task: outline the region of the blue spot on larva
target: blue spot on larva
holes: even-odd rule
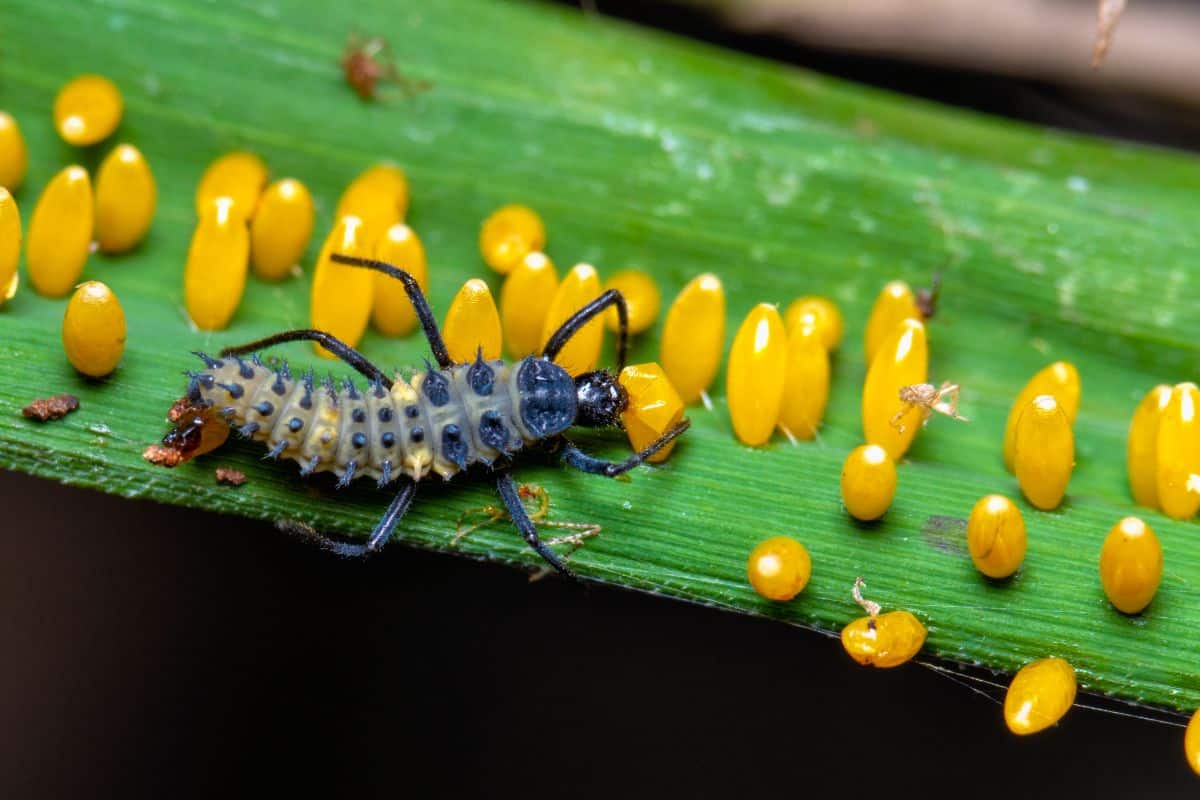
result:
[[[225,389],[232,398],[237,399],[243,396],[244,390],[241,384],[237,383],[218,383],[217,385]]]
[[[351,442],[354,447],[360,449],[365,446],[367,442],[367,436],[363,433],[359,432],[354,434],[351,439]]]
[[[422,443],[424,439],[424,432],[422,427],[414,427],[410,433],[410,438],[413,443]]]
[[[293,417],[288,424],[288,429],[294,433],[299,432],[303,427],[304,422],[302,418],[298,417]]]
[[[433,406],[438,407],[443,406],[450,402],[449,382],[445,375],[437,371],[431,371],[426,374],[425,379],[422,383],[422,391]]]
[[[299,406],[303,409],[311,409],[312,405],[312,395],[314,388],[314,375],[312,370],[308,370],[303,377],[304,395],[299,402]]]
[[[384,448],[392,448],[395,444],[395,435],[391,432],[384,432],[381,437],[381,443]]]
[[[391,421],[393,417],[393,413],[391,407],[382,407],[377,411],[378,418],[380,422],[386,423]]]
[[[218,359],[213,358],[202,352],[196,351],[192,353],[202,360],[208,369],[219,369],[224,366],[224,362]]]
[[[494,372],[490,366],[483,361],[481,349],[477,353],[477,357],[474,363],[469,367],[467,375],[468,382],[475,394],[481,396],[488,396],[492,394],[494,386]]]
[[[493,449],[503,451],[510,433],[504,423],[502,415],[498,411],[488,410],[481,416],[479,426],[479,439],[484,445]]]
[[[467,443],[462,440],[461,431],[456,424],[448,424],[442,430],[442,453],[445,458],[455,464],[461,469],[465,469],[469,447]]]
[[[274,411],[274,406],[268,401],[262,401],[255,406],[255,410],[263,417],[270,416]]]
[[[356,423],[365,423],[366,419],[366,414],[365,409],[359,407],[352,410],[352,420]]]
[[[420,414],[420,409],[418,405],[412,404],[405,407],[405,413],[408,418],[413,419],[417,418]]]

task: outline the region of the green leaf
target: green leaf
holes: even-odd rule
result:
[[[440,315],[464,279],[480,274],[499,287],[476,253],[477,225],[492,208],[524,201],[544,214],[556,262],[591,261],[607,272],[636,263],[656,276],[667,298],[701,270],[719,273],[728,289],[729,337],[752,305],[816,292],[834,298],[845,311],[848,334],[835,360],[832,397],[820,442],[746,449],[733,440],[719,377],[714,410],[692,409],[693,427],[666,466],[638,469],[630,482],[607,481],[535,461],[518,474],[549,488],[555,520],[600,524],[604,532],[571,558],[586,577],[834,631],[860,613],[849,597],[855,575],[885,608],[909,608],[929,625],[928,653],[1009,670],[1042,655],[1066,656],[1088,689],[1185,709],[1200,705],[1197,528],[1132,505],[1125,477],[1123,436],[1136,401],[1155,383],[1190,378],[1200,344],[1200,322],[1188,277],[1199,247],[1195,211],[1200,165],[1190,157],[1035,129],[884,94],[554,7],[454,0],[401,10],[286,0],[198,5],[184,0],[109,0],[103,3],[0,5],[6,52],[0,63],[0,104],[18,118],[28,140],[32,168],[18,197],[27,221],[40,187],[67,162],[94,164],[116,139],[137,143],[153,165],[160,187],[159,213],[147,242],[129,257],[93,256],[84,275],[110,283],[126,308],[130,333],[124,363],[108,381],[88,382],[73,374],[60,348],[62,303],[24,290],[0,311],[0,465],[104,491],[362,535],[387,506],[387,495],[363,486],[335,494],[330,480],[301,482],[292,464],[263,463],[260,449],[240,442],[175,470],[154,469],[139,454],[164,433],[163,414],[183,389],[190,350],[218,348],[307,323],[307,281],[274,286],[252,281],[230,329],[212,334],[190,331],[182,309],[182,268],[194,220],[192,192],[207,162],[234,147],[258,151],[278,176],[299,176],[319,200],[318,236],[329,229],[338,192],[360,169],[385,158],[406,166],[414,189],[410,220],[430,252],[433,304]],[[939,268],[945,275],[942,310],[930,325],[933,379],[961,382],[968,425],[935,418],[901,466],[899,496],[881,525],[854,526],[839,506],[840,462],[861,436],[862,332],[874,295],[891,278],[922,284]],[[1031,540],[1025,568],[1008,584],[989,584],[972,569],[956,524],[986,492],[1019,493],[1001,463],[1001,434],[1009,404],[1029,375],[1056,358],[1072,360],[1083,374],[1084,394],[1076,427],[1078,463],[1064,507],[1051,514],[1024,507]],[[1098,552],[1107,529],[1127,513],[1144,515],[1163,541],[1167,572],[1155,603],[1140,617],[1124,617],[1108,606],[1098,581]],[[102,71],[122,86],[128,107],[117,138],[95,151],[77,152],[55,138],[49,113],[56,89],[71,75]],[[344,85],[337,63],[350,30],[388,36],[406,75],[433,83],[423,95],[364,104]],[[814,556],[813,581],[793,603],[773,604],[756,597],[744,579],[744,559],[755,542],[778,533],[801,538]],[[410,544],[446,549],[462,512],[494,502],[485,482],[427,483],[402,530]],[[478,530],[458,552],[530,566],[538,563],[512,528],[500,523]],[[58,423],[35,425],[18,413],[35,396],[67,391],[81,397],[82,409]],[[428,352],[419,337],[396,341],[369,335],[362,349],[382,364],[415,365]],[[627,448],[618,434],[579,437],[590,448],[615,457]],[[241,490],[214,485],[214,466],[235,466],[250,477]],[[635,361],[657,358],[654,331],[635,344]],[[281,351],[296,363],[316,360],[299,344]]]

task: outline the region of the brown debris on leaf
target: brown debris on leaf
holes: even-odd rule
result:
[[[179,450],[157,444],[148,446],[143,452],[143,458],[149,462],[158,466],[166,467],[170,468],[179,465],[184,460],[183,455]]]
[[[1096,69],[1100,66],[1110,46],[1115,28],[1126,5],[1126,0],[1098,0],[1098,19],[1097,34],[1091,66]]]
[[[176,401],[169,410],[166,418],[170,423],[177,423],[187,413],[194,408],[193,404],[188,398],[184,397]]]
[[[244,473],[236,469],[224,467],[220,467],[215,469],[215,479],[218,484],[236,487],[245,484],[247,479]]]
[[[45,398],[38,398],[34,400],[22,410],[23,417],[41,422],[59,419],[78,409],[80,405],[78,398],[69,393]]]
[[[344,72],[346,83],[352,87],[363,101],[374,101],[378,98],[377,83],[385,81],[395,84],[408,97],[430,88],[431,84],[427,81],[410,79],[401,74],[396,65],[388,43],[382,36],[364,39],[355,32],[348,36],[346,49],[340,64]]]

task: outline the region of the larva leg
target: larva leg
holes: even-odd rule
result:
[[[330,258],[336,262],[371,269],[385,274],[402,282],[436,360],[442,369],[446,369],[453,365],[432,311],[419,285],[413,276],[402,269],[384,262],[333,253]]]
[[[689,419],[684,419],[641,451],[621,462],[612,462],[598,459],[585,453],[568,440],[562,439],[564,445],[560,457],[569,465],[583,472],[611,477],[620,476],[642,463],[688,429],[690,423]]]
[[[542,355],[549,360],[553,360],[574,334],[587,323],[611,306],[615,306],[617,310],[619,326],[617,345],[618,372],[625,367],[628,335],[628,312],[625,300],[618,290],[610,289],[568,318],[551,336],[544,347]]]
[[[381,383],[390,390],[392,383],[391,379],[381,370],[375,366],[362,354],[329,333],[310,329],[298,329],[280,333],[241,345],[223,348],[221,356],[234,356],[257,352],[278,344],[304,340],[317,342],[367,378]]]
[[[518,490],[510,474],[506,472],[501,472],[496,475],[496,486],[498,493],[514,523],[527,543],[553,568],[565,577],[577,580],[577,575],[561,561],[548,545],[540,540],[536,526],[523,506]]]
[[[410,480],[405,482],[402,488],[392,501],[384,515],[377,524],[365,543],[357,543],[343,542],[316,531],[308,526],[292,523],[282,523],[277,526],[282,530],[297,534],[340,556],[351,558],[368,556],[382,549],[411,505],[416,489],[416,483]]]

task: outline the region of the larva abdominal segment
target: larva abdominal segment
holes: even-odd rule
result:
[[[242,435],[267,444],[269,456],[296,460],[304,474],[331,470],[344,486],[356,477],[371,476],[382,486],[404,475],[418,481],[432,471],[448,479],[475,462],[489,463],[512,454],[540,437],[534,429],[543,423],[547,410],[557,417],[574,420],[574,394],[569,395],[571,408],[558,408],[568,397],[560,392],[545,409],[545,397],[529,387],[540,375],[536,358],[514,364],[479,359],[444,370],[419,371],[406,381],[397,375],[390,389],[377,382],[362,388],[347,380],[339,386],[328,380],[318,387],[310,372],[296,380],[285,365],[279,371],[268,368],[257,358],[205,358],[208,369],[193,375],[189,393],[191,400],[214,405]]]

